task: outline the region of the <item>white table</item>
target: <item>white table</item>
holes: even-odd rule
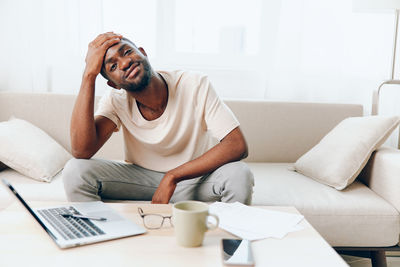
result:
[[[222,266],[220,242],[222,238],[235,238],[230,234],[220,229],[207,232],[202,246],[197,248],[184,248],[177,245],[173,233],[173,228],[166,223],[167,227],[157,230],[150,230],[147,234],[63,250],[58,247],[20,203],[15,201],[12,205],[0,212],[0,266],[70,266],[106,267],[133,266],[208,266]],[[256,266],[325,266],[348,266],[345,262],[312,227],[307,221],[303,220],[301,224],[305,226],[303,230],[291,233],[281,240],[275,239],[268,239],[257,241],[252,243]],[[137,207],[141,206],[146,213],[154,213],[171,214],[172,205],[158,205],[127,203],[108,203],[112,208],[138,224],[143,225],[142,219],[137,213]],[[292,207],[262,207],[267,209],[298,213],[296,209]],[[32,202],[31,207],[41,207],[57,205],[63,203],[43,202]]]

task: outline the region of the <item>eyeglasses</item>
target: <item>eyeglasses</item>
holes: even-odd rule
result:
[[[173,227],[172,219],[171,221],[172,215],[168,216],[164,216],[160,214],[145,214],[142,209],[142,208],[139,207],[138,210],[139,215],[142,217],[144,224],[144,226],[148,229],[157,229],[161,228],[165,220],[165,219],[169,219],[171,227],[172,225]]]

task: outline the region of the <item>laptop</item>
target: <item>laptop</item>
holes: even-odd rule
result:
[[[123,217],[107,205],[100,201],[72,203],[68,205],[40,208],[31,208],[27,203],[15,189],[7,180],[2,179],[3,184],[10,189],[10,190],[41,226],[60,248],[68,248],[120,238],[142,234],[146,232],[144,228]]]

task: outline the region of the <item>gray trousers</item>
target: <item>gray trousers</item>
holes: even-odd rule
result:
[[[64,187],[69,201],[95,201],[103,199],[134,200],[139,200],[150,201],[165,173],[149,170],[136,165],[100,159],[71,159],[66,165],[63,171],[63,177]],[[197,200],[207,202],[221,201],[224,202],[234,202],[236,201],[247,204],[251,204],[254,182],[253,174],[245,163],[239,161],[229,163],[222,166],[213,172],[198,178],[183,181],[178,183],[175,191],[170,201],[172,203],[184,200]]]

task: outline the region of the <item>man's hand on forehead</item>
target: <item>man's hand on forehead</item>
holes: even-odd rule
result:
[[[107,41],[108,42],[113,39],[118,38],[119,40],[123,37],[122,36],[121,34],[117,34],[113,32],[108,32],[101,34],[97,36],[97,38],[93,41],[90,43],[96,46],[107,45]]]
[[[86,63],[85,74],[88,75],[96,76],[100,73],[103,62],[104,56],[108,48],[120,42],[122,37],[122,35],[111,32],[107,32],[99,35],[89,44],[86,59]]]

